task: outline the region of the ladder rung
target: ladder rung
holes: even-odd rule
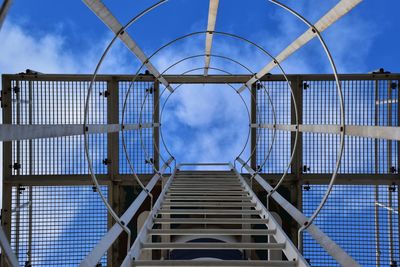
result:
[[[247,230],[237,229],[153,229],[148,231],[150,235],[208,235],[238,235],[245,236],[243,235],[258,236],[274,235],[277,232],[275,230],[263,229],[251,229]]]
[[[197,175],[193,175],[191,176],[175,176],[174,181],[178,180],[197,181],[238,181],[240,180],[236,177],[230,176],[205,176]]]
[[[202,177],[198,176],[200,177],[194,177],[199,179],[190,178],[178,177],[176,177],[174,179],[174,181],[191,181],[189,182],[198,181],[209,181],[213,182],[228,181],[240,181],[239,179],[235,177],[236,178],[231,177],[233,178],[226,177],[222,178],[203,177],[202,175]]]
[[[258,219],[246,218],[248,219],[234,218],[225,219],[219,218],[167,218],[155,218],[153,223],[160,224],[247,224],[260,225],[264,225],[268,223],[268,219],[264,219],[256,218]]]
[[[238,182],[232,182],[221,183],[207,182],[174,182],[170,185],[173,186],[240,186],[242,185]]]
[[[234,210],[218,209],[160,209],[157,214],[169,214],[190,215],[194,214],[199,215],[248,215],[259,215],[260,213],[259,211],[255,210],[246,210],[238,209]]]
[[[245,260],[247,261],[239,260],[238,261],[232,260],[215,261],[207,260],[195,260],[197,261],[189,260],[160,260],[144,261],[140,260],[138,261],[133,261],[133,266],[141,267],[139,266],[148,267],[160,267],[164,266],[169,267],[253,267],[251,266],[258,267],[292,267],[297,266],[297,261],[278,261],[274,260],[270,261],[259,261]]]
[[[242,200],[248,201],[252,198],[249,197],[235,196],[166,196],[165,199],[168,200],[178,200],[183,201],[190,200],[194,201],[203,200],[209,201],[209,200],[228,201],[234,200],[239,201],[244,201]]]
[[[208,191],[228,191],[239,190],[243,190],[243,188],[239,187],[224,187],[220,186],[216,187],[209,188],[211,187],[199,187],[195,186],[191,187],[183,187],[171,186],[170,189],[174,189],[187,190],[187,191],[195,189],[197,190]]]
[[[212,249],[219,249],[224,250],[237,249],[260,250],[281,250],[285,248],[285,244],[281,243],[170,243],[165,242],[165,243],[142,243],[142,249],[149,250],[155,250],[159,249],[159,250],[182,249],[180,250],[205,249],[207,250]]]
[[[213,192],[207,191],[189,191],[173,190],[169,190],[167,193],[167,195],[202,195],[207,194],[207,195],[211,194],[218,195],[248,195],[248,193],[240,191],[211,191]]]
[[[253,203],[243,203],[239,202],[235,203],[226,203],[222,202],[214,203],[216,202],[206,203],[178,203],[172,203],[168,202],[170,203],[163,203],[162,207],[239,207],[253,207],[257,206]]]

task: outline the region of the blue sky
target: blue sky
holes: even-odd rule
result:
[[[47,73],[92,73],[100,55],[112,36],[109,30],[81,1],[52,1],[48,0],[32,1],[14,0],[10,13],[0,33],[1,46],[0,53],[0,73],[18,73],[28,68]],[[246,138],[247,117],[243,103],[228,86],[198,85],[181,87],[170,100],[163,123],[167,142],[173,153],[181,161],[231,161],[240,151]],[[382,67],[392,72],[400,72],[399,19],[400,2],[396,0],[385,0],[377,1],[366,0],[323,34],[335,59],[340,73],[366,73]],[[275,55],[296,38],[307,28],[285,11],[264,0],[243,1],[233,0],[221,0],[216,29],[240,35],[256,42]],[[205,30],[207,24],[208,0],[171,0],[158,9],[148,14],[128,31],[148,55],[161,45],[176,37],[190,32]],[[314,40],[282,65],[288,73],[331,73],[329,65],[318,42]],[[255,73],[270,60],[248,45],[228,38],[216,36],[212,53],[232,57],[248,65]],[[161,53],[152,61],[161,71],[174,61],[190,55],[204,53],[204,35],[177,44]],[[121,44],[117,43],[102,68],[102,73],[134,73],[139,61]],[[286,1],[281,1],[292,7],[314,22],[339,1],[333,0]],[[129,18],[157,1],[130,1],[108,0],[105,3],[122,23],[128,22]],[[190,68],[203,66],[203,58],[184,63],[171,70],[170,73],[180,73]],[[245,73],[242,69],[221,60],[213,59],[211,65],[236,73]]]

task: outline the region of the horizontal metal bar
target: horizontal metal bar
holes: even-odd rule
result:
[[[246,200],[250,199],[248,197],[230,196],[219,196],[221,197],[215,196],[208,196],[204,197],[200,196],[191,197],[177,196],[166,196],[165,199],[168,200],[191,200],[195,201],[200,200],[206,200],[204,201],[215,200],[223,201],[230,200]]]
[[[190,260],[160,260],[162,261],[157,260],[145,261],[140,260],[133,262],[133,266],[141,267],[139,266],[148,267],[160,267],[164,266],[169,267],[253,267],[251,266],[258,267],[292,267],[297,266],[297,261],[281,261],[271,260],[267,261],[251,260],[244,260],[246,261],[241,260],[235,261],[237,260],[225,260],[221,261],[221,260],[216,261],[206,260],[194,260],[196,261]]]
[[[396,140],[400,141],[400,127],[378,126],[349,125],[345,125],[345,135],[351,136],[355,136],[368,138],[381,139]],[[340,134],[343,130],[340,125],[324,125],[311,124],[309,125],[299,125],[299,131],[302,132],[318,133],[329,134]],[[296,125],[284,125],[262,124],[252,124],[252,127],[257,128],[262,128],[275,129],[285,131],[296,131]]]
[[[3,177],[3,183],[11,185],[30,185],[35,186],[58,185],[93,185],[88,174],[74,175],[69,175],[57,174],[55,175],[25,175],[7,176]],[[342,174],[338,174],[336,184],[361,185],[365,185],[369,184],[374,185],[390,185],[394,183],[399,184],[398,174],[370,174],[372,173],[358,174],[344,173]],[[298,180],[301,184],[321,184],[321,185],[329,183],[332,174],[326,173],[305,173],[299,178],[291,174],[288,175],[286,182],[291,183]],[[114,181],[118,181],[123,185],[134,185],[136,184],[130,175],[122,174],[118,174],[113,177]],[[259,174],[262,178],[272,183],[277,181],[281,178],[282,174]],[[109,185],[111,182],[110,176],[106,174],[97,175],[100,184],[105,185]],[[140,174],[138,178],[145,183],[148,183],[154,175],[150,174]],[[257,184],[253,184],[253,190],[257,190],[262,188]],[[250,176],[247,174],[242,174],[242,176],[246,177]]]
[[[398,101],[397,99],[386,99],[384,100],[378,100],[374,103],[377,105],[391,104],[395,104],[399,102]]]
[[[83,174],[81,175],[23,175],[7,177],[3,179],[5,184],[15,185],[36,186],[68,185],[93,185],[91,180],[89,174]],[[110,176],[105,174],[100,174],[96,176],[98,180],[101,185],[108,185],[111,183]]]
[[[159,214],[169,214],[190,215],[259,215],[260,213],[259,211],[255,210],[234,210],[230,209],[226,210],[220,209],[160,209],[158,213]]]
[[[255,204],[251,202],[244,202],[246,203],[239,202],[227,203],[221,202],[203,203],[205,202],[191,203],[183,203],[170,202],[166,203],[163,203],[162,207],[165,208],[175,207],[175,208],[179,207],[202,208],[209,208],[214,207],[219,208],[238,207],[236,208],[251,207],[255,207]]]
[[[240,235],[261,236],[272,235],[276,233],[276,230],[262,229],[243,229],[245,230],[239,229],[153,229],[149,231],[149,235],[214,235]]]
[[[195,189],[205,191],[223,191],[242,190],[242,187],[236,186],[215,186],[214,188],[210,188],[205,186],[198,187],[200,186],[187,187],[183,186],[171,186],[170,189],[173,190],[179,190],[177,189],[184,190],[191,190]]]
[[[206,76],[202,75],[172,75],[163,75],[171,84],[205,84],[245,83],[253,76],[247,75],[210,75]],[[29,74],[3,74],[3,78],[10,80],[23,81],[23,80],[32,81],[91,81],[93,77],[93,74],[39,74],[35,75]],[[400,80],[400,73],[375,73],[373,74],[340,74],[338,79],[343,80]],[[290,74],[286,76],[291,80],[295,80],[299,77],[299,80],[313,80],[317,81],[328,80],[334,80],[334,76],[331,74]],[[110,81],[114,80],[121,81],[130,81],[135,77],[132,75],[97,75],[96,81]],[[282,75],[272,74],[274,75],[266,75],[259,80],[263,81],[285,81],[284,76]],[[144,75],[139,75],[137,81],[154,81],[155,77],[152,75]]]
[[[264,225],[268,223],[268,219],[250,219],[252,218],[245,219],[231,218],[227,219],[219,218],[199,218],[201,219],[195,218],[168,218],[170,219],[162,218],[155,218],[154,221],[155,224],[236,224],[243,224]]]
[[[0,124],[0,141],[25,140],[30,139],[45,138],[49,138],[65,136],[83,135],[85,132],[90,134],[109,133],[118,132],[122,130],[120,124],[94,124],[86,125],[86,129],[83,124],[57,124],[51,125],[47,124],[35,125],[27,125],[5,124]],[[147,128],[158,127],[158,124],[153,124],[130,124],[124,125],[124,130],[137,130],[141,128]]]
[[[159,249],[162,250],[170,249],[168,250],[176,249],[185,250],[200,249],[204,249],[208,250],[217,249],[227,250],[234,249],[241,249],[264,250],[282,250],[285,246],[285,244],[271,243],[144,243],[141,249],[148,250],[155,250]]]
[[[180,163],[180,166],[229,166],[229,163]]]
[[[246,192],[238,191],[211,191],[213,192],[205,191],[178,191],[175,190],[167,192],[167,195],[221,195],[219,196],[228,195],[247,195],[247,193]]]
[[[195,175],[191,176],[182,176],[178,178],[176,178],[176,182],[216,182],[233,181],[239,181],[235,178],[226,176],[218,175],[212,175],[204,176],[198,175]]]
[[[237,181],[228,181],[224,182],[218,181],[194,181],[190,182],[182,181],[176,181],[171,185],[184,186],[200,186],[204,185],[211,186],[220,186],[225,185],[230,186],[239,185],[241,184]]]

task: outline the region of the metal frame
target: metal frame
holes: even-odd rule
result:
[[[11,162],[11,141],[4,141],[4,160],[3,164],[4,176],[4,189],[3,200],[4,206],[2,223],[7,236],[9,236],[10,211],[6,207],[11,207],[10,198],[11,187],[19,185],[91,185],[88,175],[63,175],[55,177],[51,175],[12,175],[9,166]],[[35,127],[35,125],[11,125],[11,95],[10,80],[18,81],[65,80],[73,81],[77,80],[84,81],[90,81],[92,77],[88,75],[40,75],[3,75],[3,88],[2,97],[3,117],[4,127]],[[108,132],[109,143],[108,155],[113,155],[112,160],[113,164],[109,166],[108,174],[98,176],[100,184],[109,186],[112,191],[113,184],[117,182],[116,191],[119,186],[136,184],[130,176],[118,174],[113,168],[118,168],[115,151],[115,145],[119,139],[112,138],[113,132]],[[337,184],[386,184],[399,183],[398,174],[337,174]],[[209,75],[205,77],[201,75],[165,75],[168,79],[174,82],[187,83],[221,83],[242,81],[247,79],[249,75]],[[309,174],[298,171],[287,175],[284,185],[301,185],[309,182],[315,184],[326,184],[330,179],[330,174]],[[296,84],[294,91],[297,102],[301,105],[302,94],[303,90],[300,86],[304,80],[334,80],[333,75],[288,75],[291,82]],[[118,86],[118,81],[126,81],[131,80],[133,76],[127,75],[119,76],[98,76],[99,80],[107,81],[111,94],[107,100],[109,108],[117,106],[112,93]],[[354,75],[340,75],[341,80],[400,80],[400,74],[376,74]],[[274,183],[279,180],[282,174],[260,174],[263,180]],[[284,77],[280,75],[267,75],[260,80],[267,81],[283,81]],[[154,81],[154,77],[150,75],[140,75],[137,81]],[[300,151],[296,156],[293,164],[302,167]],[[140,175],[141,182],[146,183],[154,176],[150,175]],[[117,201],[117,191],[109,195],[111,203]],[[116,115],[109,114],[108,123],[116,123]],[[83,133],[83,125],[73,125]],[[252,189],[257,191],[263,188],[256,184]],[[49,129],[58,129],[62,126],[51,125]],[[376,128],[372,128],[372,132],[382,129],[383,125]],[[277,127],[294,128],[289,125],[278,125]],[[301,125],[300,132],[306,128],[311,126]],[[352,126],[348,126],[349,130],[347,134],[352,134]],[[43,137],[48,134],[43,127]],[[300,124],[302,116],[300,112],[299,119]],[[252,124],[253,128],[260,126]],[[244,177],[250,177],[247,173]],[[159,129],[154,126],[154,130]],[[359,128],[364,126],[355,126]],[[365,130],[364,135],[368,133]],[[378,135],[374,137],[383,137]],[[158,157],[157,153],[154,158]]]
[[[215,27],[217,17],[219,2],[219,0],[210,0],[209,8],[208,21],[206,38],[205,51],[205,61],[204,76],[207,76],[208,74],[211,59],[210,56],[212,50],[213,34]]]

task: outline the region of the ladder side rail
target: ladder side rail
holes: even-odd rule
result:
[[[235,174],[239,179],[245,190],[250,196],[252,200],[256,205],[255,209],[260,212],[263,219],[268,219],[267,226],[269,230],[276,230],[274,237],[276,239],[277,243],[281,243],[285,244],[283,251],[289,262],[290,261],[296,261],[298,267],[308,267],[310,266],[296,247],[280,226],[275,219],[262,203],[250,187],[242,176],[236,170],[233,165],[231,165],[232,169]]]
[[[116,222],[111,228],[102,238],[87,256],[82,261],[79,266],[82,267],[93,267],[97,265],[103,256],[107,251],[113,244],[117,239],[123,230],[121,226]],[[148,196],[148,192],[151,192],[162,176],[164,172],[172,162],[173,158],[172,157],[161,167],[161,173],[155,174],[146,186],[146,190],[142,190],[140,194],[136,198],[125,212],[121,217],[121,220],[127,225],[132,219]]]
[[[311,224],[307,229],[309,233],[325,250],[329,254],[343,267],[361,267],[361,265],[359,264],[338,245],[323,232],[315,224]],[[276,202],[279,205],[301,226],[307,224],[308,218],[300,211],[288,201],[277,192],[275,191],[271,196]],[[237,160],[251,175],[255,174],[254,178],[258,183],[261,187],[269,193],[273,190],[272,186],[259,175],[249,166],[245,162],[243,159],[239,158]]]
[[[178,164],[169,178],[164,187],[146,220],[138,234],[136,238],[127,255],[121,265],[121,267],[131,267],[132,261],[137,259],[140,255],[141,249],[144,242],[145,244],[149,235],[149,231],[154,223],[154,220],[157,214],[161,207],[167,192],[174,178],[176,173],[180,166],[179,164]]]

